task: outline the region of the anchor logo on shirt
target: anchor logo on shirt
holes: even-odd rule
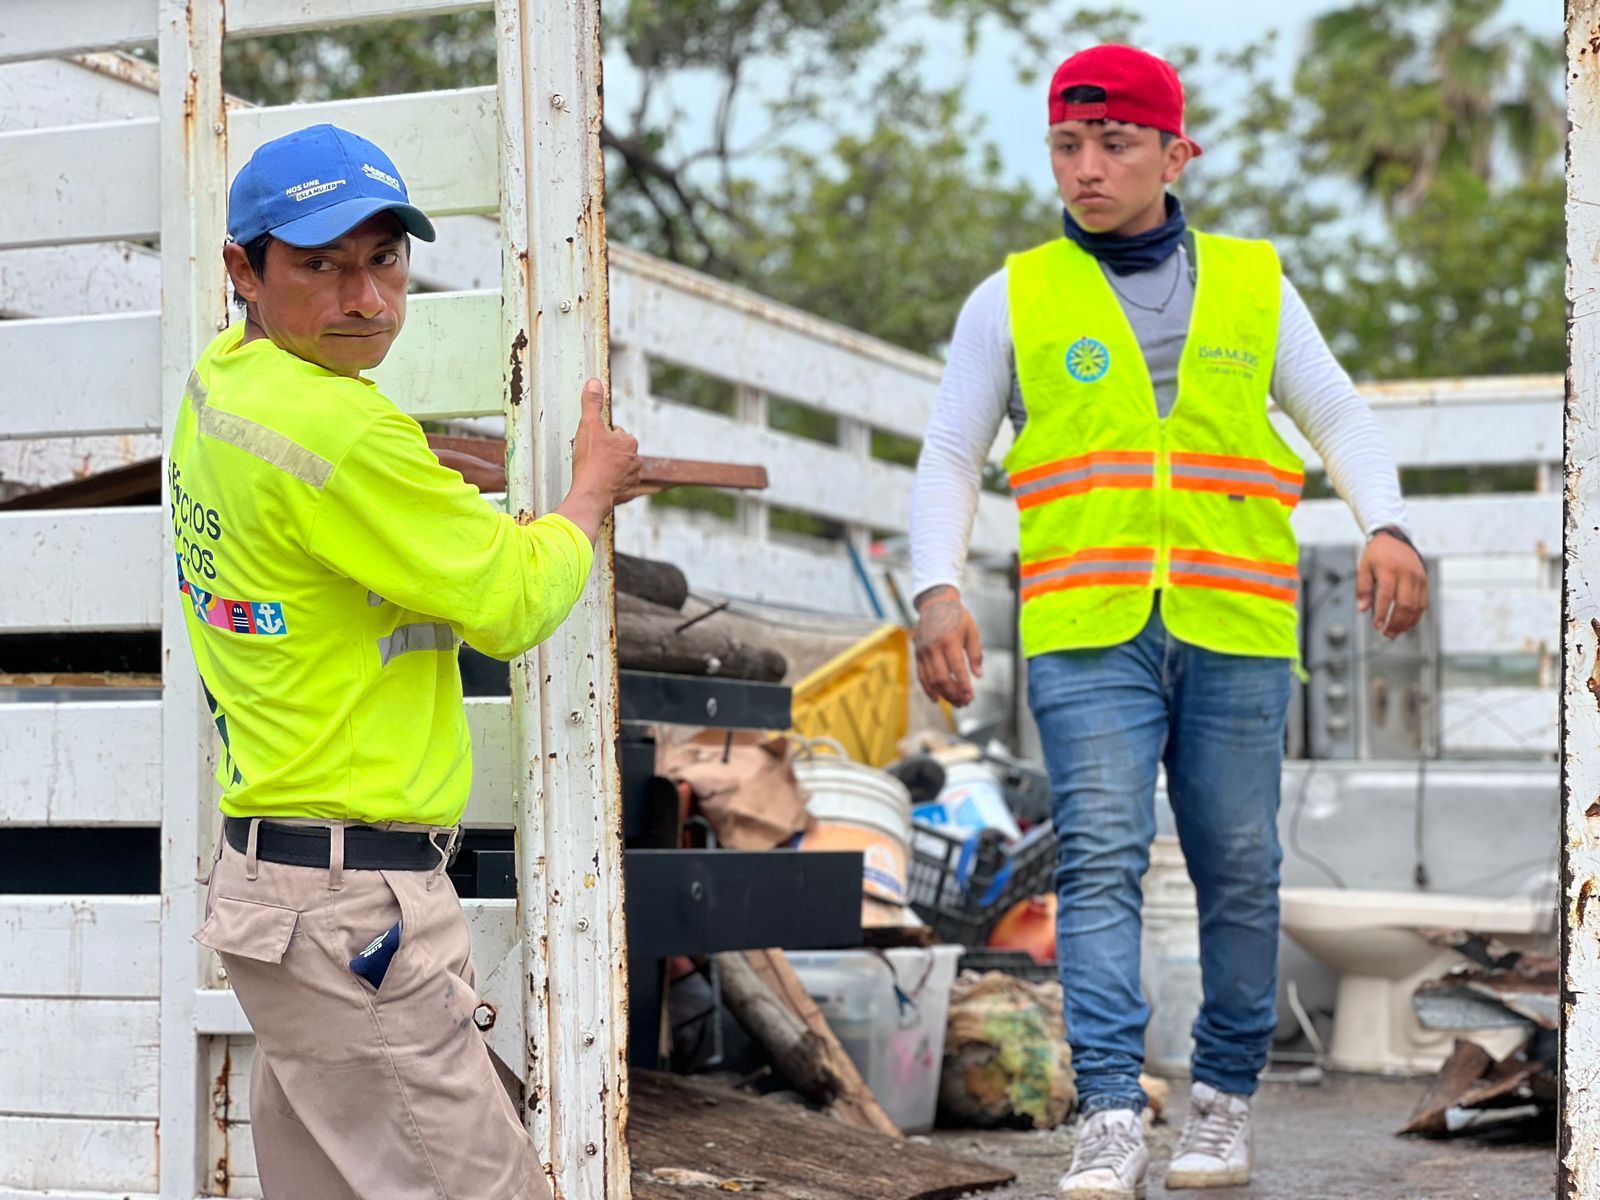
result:
[[[269,634],[275,634],[281,632],[285,626],[279,616],[275,605],[263,602],[257,605],[256,620],[257,627],[263,632]]]

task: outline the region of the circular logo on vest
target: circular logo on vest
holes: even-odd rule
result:
[[[1084,337],[1072,344],[1067,350],[1065,362],[1068,373],[1075,380],[1082,383],[1096,382],[1106,374],[1109,368],[1110,357],[1108,348],[1098,340]]]

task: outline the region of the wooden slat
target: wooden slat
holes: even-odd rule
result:
[[[6,364],[8,394],[28,398],[26,403],[0,405],[0,438],[38,438],[75,434],[160,432],[159,316],[155,313],[122,314],[0,321],[0,361]]]
[[[7,0],[0,18],[0,62],[45,58],[100,49],[120,48],[154,43],[157,30],[157,1],[149,0]]]
[[[1409,522],[1416,540],[1425,554],[1436,556],[1471,555],[1510,555],[1549,556],[1560,552],[1561,540],[1561,496],[1548,494],[1507,494],[1412,498],[1407,503]],[[1361,532],[1347,506],[1339,499],[1303,502],[1294,512],[1294,526],[1302,544],[1343,543],[1363,540]]]
[[[156,1163],[156,1121],[147,1119],[131,1120],[81,1119],[0,1114],[0,1198],[20,1192],[48,1193],[49,1200],[70,1200],[87,1188],[98,1189],[107,1200],[122,1200],[129,1192],[152,1193],[158,1187]]]
[[[923,436],[940,376],[939,364],[759,296],[618,248],[612,275],[612,337],[657,358],[910,437]]]
[[[157,898],[139,896],[25,896],[0,894],[0,991],[11,997],[54,997],[147,999],[159,993],[159,919]]]
[[[636,436],[647,453],[686,457],[704,454],[709,446],[730,460],[763,463],[769,468],[769,484],[761,499],[842,522],[869,520],[873,526],[898,531],[909,529],[910,496],[914,473],[911,469],[877,461],[863,462],[839,448],[742,423],[713,413],[652,399],[640,404],[618,400],[615,420]],[[1010,502],[987,493],[981,498],[971,545],[979,552],[1003,552],[1016,548],[1016,520]]]
[[[0,193],[16,199],[0,209],[0,248],[157,238],[159,233],[158,132],[155,117],[127,121],[0,133]],[[224,187],[261,143],[306,126],[328,121],[365,136],[385,149],[405,177],[412,202],[433,216],[490,212],[498,207],[495,89],[473,89],[260,109],[236,109],[230,114],[227,177],[217,183]]]
[[[369,374],[396,406],[420,419],[497,415],[503,411],[502,367],[498,348],[500,299],[498,292],[480,291],[415,296],[409,299],[406,327],[384,363]]]
[[[153,1118],[157,1115],[158,1005],[152,1000],[79,1000],[0,997],[0,1089],[0,1112],[91,1118]]]
[[[117,240],[151,240],[159,229],[158,131],[155,117],[128,121],[0,133],[0,193],[9,199],[0,209],[0,248]]]
[[[32,404],[0,407],[0,439],[160,430],[159,313],[151,312],[0,322],[0,359],[19,380],[19,392],[36,398]],[[400,409],[424,419],[501,413],[501,370],[496,349],[499,300],[496,292],[419,295],[409,301],[407,327],[385,363],[371,375]],[[85,346],[95,346],[95,354],[84,354]]]
[[[1375,415],[1401,467],[1513,465],[1560,462],[1562,446],[1562,399],[1558,388],[1549,394],[1497,403],[1404,405],[1395,403],[1375,408]],[[1322,469],[1321,461],[1286,414],[1274,413],[1272,424],[1312,469]]]
[[[160,268],[158,255],[131,244],[120,242],[0,251],[0,316],[11,318],[69,317],[112,312],[134,313],[159,307]],[[7,351],[4,361],[11,364],[19,360]],[[53,386],[62,386],[58,375]]]
[[[1447,689],[1443,694],[1441,710],[1441,742],[1446,754],[1554,754],[1558,745],[1558,692],[1554,689],[1516,688]]]
[[[1497,655],[1521,653],[1555,653],[1561,643],[1560,593],[1553,589],[1499,588],[1445,589],[1432,598],[1440,617],[1442,650],[1445,655]]]
[[[6,0],[5,19],[0,28],[0,62],[41,58],[106,49],[124,49],[153,45],[157,34],[157,3],[153,0]],[[425,17],[486,7],[483,0],[230,0],[226,11],[229,36],[254,36],[328,28],[362,22]]]
[[[54,629],[123,630],[155,628],[159,623],[161,586],[175,576],[175,567],[158,577],[156,566],[160,553],[156,509],[117,508],[0,513],[0,546],[5,547],[5,569],[0,572],[0,632],[24,632]]]
[[[7,825],[160,825],[160,701],[108,701],[0,704],[0,744],[7,748],[0,756],[0,829]]]

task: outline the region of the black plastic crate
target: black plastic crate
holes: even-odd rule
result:
[[[986,830],[974,836],[960,837],[926,825],[915,825],[911,860],[908,869],[908,889],[912,907],[943,942],[974,947],[983,946],[998,919],[1018,902],[1052,890],[1058,848],[1051,824],[1047,823],[1034,827],[1008,849],[998,831]]]

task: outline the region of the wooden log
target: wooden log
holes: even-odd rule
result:
[[[615,579],[618,592],[641,598],[675,611],[681,611],[688,597],[689,588],[684,572],[672,563],[638,557],[617,552],[615,556]]]
[[[717,630],[714,617],[693,623],[681,613],[620,593],[617,598],[618,623],[617,648],[619,663],[623,668],[770,682],[782,680],[788,667],[783,655],[765,647],[753,646]]]
[[[741,1025],[770,1052],[781,1073],[807,1098],[825,1106],[829,1112],[847,1125],[897,1138],[902,1133],[881,1106],[779,949],[716,954],[724,1002]]]

